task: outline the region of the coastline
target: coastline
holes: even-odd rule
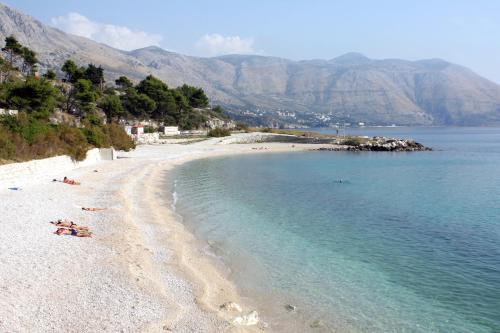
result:
[[[199,241],[183,226],[165,200],[167,196],[162,181],[173,168],[191,160],[234,154],[259,153],[308,150],[319,145],[271,143],[224,144],[224,139],[212,139],[189,145],[174,145],[143,146],[129,153],[119,153],[120,159],[79,168],[68,173],[68,177],[82,180],[82,186],[72,187],[65,184],[48,184],[35,181],[17,192],[0,189],[6,227],[0,238],[1,249],[0,294],[0,329],[9,331],[58,332],[90,332],[101,331],[146,332],[173,331],[177,332],[210,331],[242,332],[269,331],[264,323],[248,326],[231,324],[235,318],[255,310],[243,303],[234,286],[199,248]],[[94,232],[94,239],[55,236],[48,221],[66,217],[79,224],[89,226]],[[234,302],[242,305],[243,311],[223,311],[218,307],[227,302]],[[105,212],[81,212],[81,206],[108,207]],[[28,236],[24,231],[25,223],[29,223]],[[79,324],[75,327],[75,315]]]

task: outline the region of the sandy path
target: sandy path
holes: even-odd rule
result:
[[[266,330],[262,324],[251,327],[236,327],[229,322],[238,314],[219,311],[219,305],[228,301],[240,302],[234,286],[221,275],[199,249],[196,239],[177,221],[164,201],[168,195],[162,187],[162,180],[170,168],[193,159],[229,154],[299,150],[311,148],[305,145],[273,144],[220,144],[219,138],[190,145],[143,146],[132,152],[118,154],[125,158],[73,170],[67,176],[81,180],[83,186],[74,186],[58,183],[36,181],[19,191],[0,190],[0,209],[2,213],[0,232],[0,332],[232,332]],[[94,238],[78,238],[51,234],[56,229],[48,222],[59,218],[68,218],[81,225],[89,226],[94,233]],[[83,212],[80,207],[108,207],[104,212]],[[242,304],[245,312],[253,311]]]

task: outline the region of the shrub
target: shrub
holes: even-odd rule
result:
[[[361,145],[362,144],[366,142],[366,139],[358,137],[349,137],[342,142],[345,145],[352,146],[356,146],[356,147]]]
[[[109,138],[109,136],[105,135],[101,127],[97,126],[91,126],[85,129],[85,133],[88,143],[92,145],[97,148],[108,147],[110,146],[111,142]]]
[[[82,130],[77,128],[66,126],[68,125],[61,125],[59,132],[59,138],[63,141],[64,151],[74,159],[78,161],[85,159],[87,150],[89,149],[89,145],[86,137]]]
[[[112,123],[104,127],[105,132],[108,134],[111,144],[115,149],[128,151],[135,148],[135,144],[131,137],[129,136],[121,126]]]
[[[6,129],[0,126],[0,159],[3,159],[10,160],[14,158],[16,153],[16,147],[12,141],[9,134],[6,131]]]
[[[155,128],[152,126],[145,126],[144,129],[144,133],[152,133],[157,132]]]
[[[241,131],[249,132],[247,131],[249,131],[249,127],[246,123],[238,122],[237,121],[235,129]]]
[[[216,128],[210,130],[207,135],[210,137],[222,137],[229,136],[231,135],[231,131],[229,129],[225,128]]]

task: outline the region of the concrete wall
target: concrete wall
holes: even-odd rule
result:
[[[87,152],[86,159],[80,162],[75,162],[68,156],[60,156],[38,160],[33,160],[28,162],[8,164],[0,166],[0,189],[4,189],[10,187],[21,187],[30,182],[50,182],[53,178],[61,179],[65,176],[71,177],[67,172],[79,167],[89,166],[98,163],[102,160],[107,160],[110,156],[114,158],[114,151],[110,152],[109,151],[103,152],[104,159],[99,149],[92,149]]]
[[[112,148],[100,148],[99,151],[101,160],[115,160],[116,158],[116,154],[114,149]]]

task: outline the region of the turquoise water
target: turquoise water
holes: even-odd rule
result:
[[[230,269],[229,277],[237,283],[242,293],[254,301],[271,327],[280,331],[417,332],[500,332],[500,129],[448,128],[357,129],[354,134],[412,137],[438,150],[432,152],[388,153],[307,152],[247,155],[193,161],[175,170],[172,178],[177,199],[176,209],[188,227],[200,238],[208,242],[210,252],[217,255]],[[296,305],[298,310],[290,314],[284,308],[285,303]],[[312,324],[321,319],[321,325]]]

